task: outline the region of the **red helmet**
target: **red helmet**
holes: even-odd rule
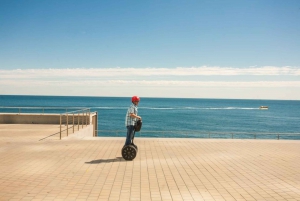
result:
[[[132,98],[132,102],[139,102],[140,100],[141,99],[137,96],[133,96]]]

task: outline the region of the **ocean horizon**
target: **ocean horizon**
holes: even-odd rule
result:
[[[292,134],[300,133],[300,100],[278,100],[256,99],[220,99],[198,98],[163,98],[141,97],[141,101],[138,107],[138,115],[142,116],[143,122],[142,131],[136,135],[147,137],[205,137],[208,133],[214,135],[214,133],[223,134],[214,137],[223,138],[230,138],[233,133],[241,138],[251,138],[255,135],[264,139],[269,137],[276,138],[275,133],[282,133]],[[86,107],[98,113],[98,127],[101,132],[97,132],[99,136],[126,136],[125,119],[125,115],[131,103],[131,97],[106,97],[84,96],[46,96],[24,95],[0,95],[0,112],[14,112],[4,108],[7,107],[82,107]],[[262,110],[258,108],[261,106],[268,106],[269,110]],[[273,132],[274,136],[266,135]],[[287,138],[295,139],[294,135]],[[33,112],[29,110],[22,112]]]

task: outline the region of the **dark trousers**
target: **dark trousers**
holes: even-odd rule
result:
[[[125,143],[125,145],[129,145],[134,141],[132,141],[134,138],[135,133],[134,126],[132,125],[128,126],[127,127],[127,135]]]

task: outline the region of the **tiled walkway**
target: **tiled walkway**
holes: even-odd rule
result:
[[[43,125],[6,125],[0,124],[0,200],[138,200],[214,200],[218,201],[225,200],[300,200],[300,141],[266,140],[180,139],[136,138],[135,142],[138,146],[139,150],[137,157],[132,161],[124,161],[121,156],[121,149],[126,138],[85,138],[81,139],[67,138],[60,140],[55,139],[38,141],[52,132],[58,127]]]

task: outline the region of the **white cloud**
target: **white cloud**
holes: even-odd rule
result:
[[[242,68],[224,67],[213,67],[203,66],[201,67],[188,67],[166,68],[119,68],[121,67],[113,68],[101,68],[97,69],[93,68],[85,69],[81,68],[71,69],[27,69],[5,70],[0,70],[0,79],[17,78],[40,78],[45,77],[49,78],[54,77],[63,77],[76,78],[81,77],[85,78],[94,77],[122,77],[147,76],[145,77],[154,76],[210,76],[214,75],[225,76],[252,75],[263,75],[270,76],[279,75],[300,76],[300,67],[292,67],[288,66],[280,67],[271,66],[255,67]]]
[[[81,80],[75,81],[52,81],[30,80],[14,80],[6,81],[2,80],[4,81],[0,81],[0,85],[5,86],[20,86],[18,87],[27,86],[66,86],[70,87],[83,86],[89,87],[94,86],[104,87],[111,86],[128,87],[133,86],[137,86],[168,87],[176,86],[185,87],[190,87],[194,86],[201,87],[234,87],[232,88],[239,87],[253,87],[258,88],[265,87],[263,88],[285,87],[300,88],[300,81],[253,81],[247,82],[235,81],[237,82],[231,81],[175,81],[153,80],[149,81],[145,80],[140,81],[128,80],[112,80],[102,81],[98,80],[84,81],[86,80],[80,81]]]
[[[25,94],[48,95],[91,95],[114,96],[126,96],[136,90],[141,96],[164,97],[194,97],[217,98],[261,98],[284,99],[300,99],[300,78],[300,67],[281,67],[268,66],[260,67],[237,68],[227,67],[213,67],[201,66],[203,67],[173,68],[120,68],[88,69],[30,69],[0,70],[0,94]],[[280,78],[284,76],[284,81]]]

